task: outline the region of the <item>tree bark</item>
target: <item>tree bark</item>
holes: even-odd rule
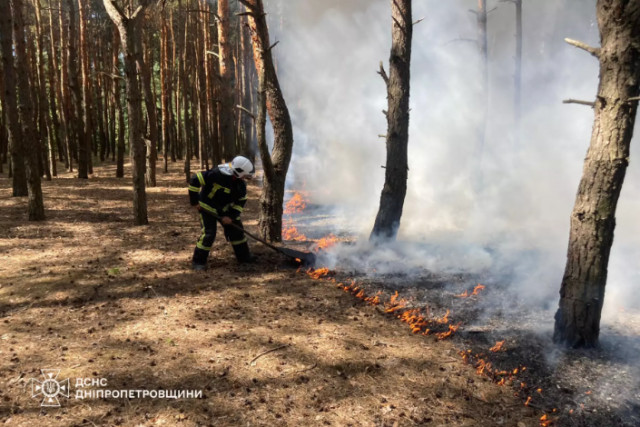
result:
[[[230,19],[229,0],[218,0],[218,14],[219,18],[218,27],[218,49],[220,81],[220,98],[221,98],[219,118],[220,124],[220,137],[224,151],[224,158],[229,162],[237,153],[235,134],[235,117],[234,112],[235,108],[234,103],[235,96],[233,86],[234,67],[233,58],[230,42]]]
[[[162,131],[163,163],[163,169],[166,174],[168,171],[168,159],[171,142],[171,131],[170,127],[171,121],[171,78],[169,74],[169,43],[166,4],[162,10],[161,45],[160,69],[161,73],[160,77],[161,81]]]
[[[90,91],[91,83],[89,79],[89,73],[87,37],[86,23],[87,19],[85,0],[77,0],[78,8],[79,32],[79,42],[80,76],[81,82],[78,91],[80,106],[78,117],[82,118],[81,129],[79,129],[78,152],[78,178],[83,179],[87,179],[89,170],[89,158],[91,154],[91,119],[92,115],[91,108]],[[70,1],[70,8],[73,7]],[[74,52],[69,54],[75,55]],[[71,38],[74,35],[70,34]]]
[[[70,122],[73,129],[73,133],[75,141],[74,146],[77,151],[78,169],[78,178],[88,178],[88,166],[87,161],[88,155],[87,150],[82,103],[82,90],[79,75],[81,71],[78,56],[78,51],[75,4],[77,2],[73,0],[66,0],[69,8],[68,41],[68,48],[67,52],[68,60],[68,80],[69,90],[71,97],[70,104],[73,111]]]
[[[18,90],[18,106],[19,118],[22,129],[22,135],[30,146],[24,146],[26,164],[26,172],[28,188],[28,217],[30,221],[40,221],[45,219],[44,207],[40,174],[38,170],[37,157],[41,141],[35,132],[34,111],[30,94],[30,84],[28,78],[28,62],[25,39],[23,16],[23,0],[12,0],[13,8],[13,36],[15,44],[15,55]]]
[[[554,341],[572,347],[592,347],[597,345],[599,336],[599,326],[604,297],[610,251],[613,242],[615,223],[615,211],[629,161],[629,149],[634,127],[640,89],[640,2],[620,0],[597,0],[597,16],[600,33],[601,49],[584,48],[599,59],[600,69],[600,79],[594,111],[595,115],[590,145],[584,164],[583,173],[572,214],[566,266],[560,292],[559,308],[555,316]]]
[[[145,58],[145,46],[142,41],[142,33],[137,39],[137,50],[136,57],[140,74],[147,114],[148,121],[149,139],[147,140],[146,155],[147,159],[146,166],[146,183],[148,187],[156,187],[156,169],[158,136],[158,126],[155,94],[151,84],[152,76],[151,68],[152,62],[150,58]]]
[[[41,110],[40,115],[45,123],[48,130],[47,146],[48,162],[48,169],[47,179],[51,181],[51,176],[57,176],[57,167],[55,149],[55,145],[57,131],[54,127],[52,119],[46,85],[44,51],[44,38],[42,26],[42,20],[40,0],[33,0],[36,13],[36,48],[38,72],[39,101]]]
[[[49,34],[50,40],[48,60],[49,97],[50,103],[52,120],[54,131],[57,149],[60,161],[65,161],[68,168],[68,162],[66,150],[66,137],[67,139],[65,124],[60,118],[62,114],[62,107],[61,102],[62,96],[59,89],[58,61],[57,56],[57,47],[59,44],[59,40],[55,35],[55,28],[53,18],[53,11],[49,10]]]
[[[24,140],[20,126],[18,110],[18,101],[16,89],[16,73],[14,64],[13,41],[13,20],[10,1],[0,1],[0,42],[2,50],[2,56],[5,92],[3,111],[8,128],[9,151],[11,160],[12,184],[12,197],[21,197],[28,196],[28,190],[26,173],[24,163],[23,150],[22,145]]]
[[[62,6],[62,0],[59,0],[58,5],[60,12],[59,16],[60,36],[60,40],[65,44],[61,49],[60,81],[59,88],[61,95],[61,110],[63,113],[63,118],[64,126],[67,130],[66,149],[68,159],[67,168],[69,172],[73,172],[73,161],[76,157],[76,149],[77,145],[75,140],[76,134],[76,129],[74,117],[75,113],[75,104],[72,103],[71,96],[71,84],[69,72],[72,66],[70,62],[69,52],[72,47],[72,43],[68,28],[65,24]]]
[[[113,73],[119,78],[114,78],[113,81],[112,93],[114,105],[117,112],[118,126],[116,148],[116,177],[120,178],[124,177],[124,156],[126,148],[125,143],[125,126],[124,111],[121,100],[121,90],[120,69],[119,50],[120,42],[116,31],[113,35],[113,44],[112,59]]]
[[[400,223],[407,186],[408,170],[407,148],[408,144],[411,48],[412,38],[412,7],[411,0],[391,0],[392,18],[392,44],[389,63],[390,72],[388,77],[381,64],[379,72],[385,82],[387,89],[388,109],[386,113],[388,128],[386,138],[387,155],[385,173],[385,182],[381,196],[379,209],[370,238],[372,240],[395,240]]]
[[[262,0],[239,0],[249,11],[248,20],[252,35],[252,41],[255,64],[259,78],[259,93],[266,98],[260,102],[266,104],[266,108],[272,123],[274,135],[273,149],[269,155],[264,135],[259,136],[260,152],[264,170],[264,183],[260,200],[261,210],[259,220],[260,234],[266,239],[273,241],[282,241],[282,219],[285,182],[291,157],[293,145],[293,131],[289,112],[281,90],[272,57],[267,24]],[[258,125],[257,133],[264,132],[264,128]]]
[[[144,0],[131,16],[127,16],[110,0],[103,0],[107,12],[119,31],[124,59],[125,77],[127,92],[127,103],[129,130],[129,141],[133,156],[133,200],[134,220],[136,225],[143,225],[148,224],[145,184],[145,163],[146,151],[143,132],[142,107],[142,96],[137,78],[136,61],[136,47],[138,47],[141,28],[141,22],[144,16],[144,10],[148,3]]]

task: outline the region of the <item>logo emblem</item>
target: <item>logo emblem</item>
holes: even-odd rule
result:
[[[60,370],[52,369],[42,369],[41,372],[45,380],[41,382],[33,378],[31,380],[32,384],[32,397],[35,398],[43,396],[41,407],[60,407],[60,403],[58,399],[59,395],[69,398],[69,379],[58,381],[57,378]]]

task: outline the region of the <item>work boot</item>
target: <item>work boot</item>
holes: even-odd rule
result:
[[[257,261],[257,257],[251,254],[247,243],[245,242],[237,245],[233,245],[234,252],[238,262],[241,263],[254,263]]]
[[[207,266],[206,264],[202,264],[192,263],[192,269],[195,271],[205,271],[207,270]]]

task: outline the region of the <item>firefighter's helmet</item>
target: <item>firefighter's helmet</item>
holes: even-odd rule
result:
[[[252,177],[255,170],[250,160],[245,157],[241,156],[236,156],[229,165],[234,175],[239,178]]]

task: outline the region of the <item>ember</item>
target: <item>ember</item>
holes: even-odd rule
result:
[[[492,347],[490,349],[491,352],[495,352],[504,351],[503,348],[503,346],[505,342],[505,340],[501,340],[503,341],[499,341]]]

